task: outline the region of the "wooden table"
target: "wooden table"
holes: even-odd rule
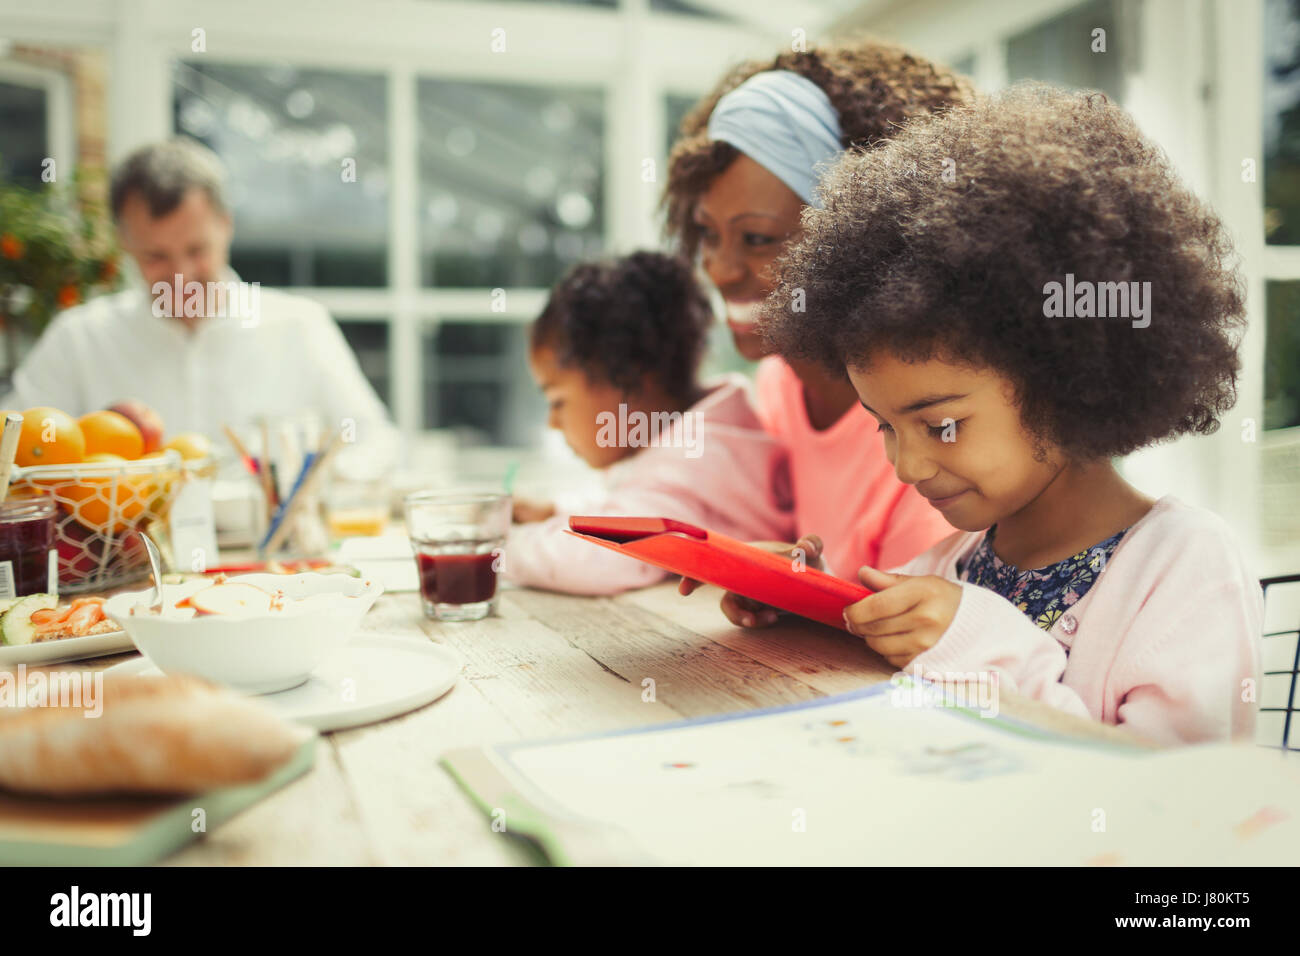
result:
[[[467,662],[456,688],[431,705],[381,723],[324,735],[313,770],[167,860],[178,865],[520,864],[534,860],[517,842],[494,831],[437,762],[447,749],[524,739],[593,732],[796,702],[850,690],[887,679],[894,671],[858,638],[798,619],[753,632],[733,627],[720,615],[717,590],[708,587],[685,599],[668,583],[614,598],[585,598],[519,589],[503,590],[499,616],[475,623],[450,624],[425,620],[416,593],[385,594],[365,619],[363,630],[399,634],[413,641],[433,640],[457,650]],[[1118,729],[1068,715],[1004,691],[998,701],[1002,711],[1047,729],[1089,737],[1133,742]],[[654,702],[643,701],[643,680],[654,680]],[[126,655],[87,663],[107,667]]]

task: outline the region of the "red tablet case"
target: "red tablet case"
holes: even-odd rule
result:
[[[672,519],[637,517],[573,516],[569,521],[572,535],[686,577],[701,581],[790,612],[843,629],[843,608],[871,594],[870,590],[812,568],[795,570],[789,557],[775,554],[732,538]]]

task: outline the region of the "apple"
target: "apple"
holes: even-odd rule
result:
[[[211,615],[216,614],[233,615],[270,612],[272,595],[262,589],[250,584],[239,583],[213,584],[197,592],[189,597],[188,602],[199,615]]]
[[[90,576],[100,571],[107,540],[101,532],[86,527],[70,517],[61,517],[55,537],[55,546],[59,562],[59,578],[61,586],[82,584]],[[147,551],[137,532],[129,530],[114,543],[114,552],[104,564],[104,569],[109,573],[117,573],[148,564]]]
[[[69,518],[61,521],[59,532],[55,536],[55,545],[59,558],[59,577],[61,586],[79,583],[98,570],[104,551],[105,540],[102,535]]]
[[[136,398],[115,403],[107,409],[122,415],[132,421],[140,432],[144,440],[143,455],[155,452],[163,448],[164,434],[164,425],[161,418],[151,407]]]

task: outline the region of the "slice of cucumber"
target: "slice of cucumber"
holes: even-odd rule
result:
[[[0,644],[12,646],[31,644],[37,627],[31,622],[31,615],[39,609],[54,609],[58,604],[58,597],[52,594],[40,593],[21,597],[0,616]]]

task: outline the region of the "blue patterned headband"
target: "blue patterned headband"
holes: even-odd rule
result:
[[[820,206],[814,191],[823,167],[843,152],[838,115],[823,90],[807,78],[790,71],[767,71],[756,74],[720,98],[709,119],[708,132],[710,140],[727,142],[778,177],[808,205]]]

